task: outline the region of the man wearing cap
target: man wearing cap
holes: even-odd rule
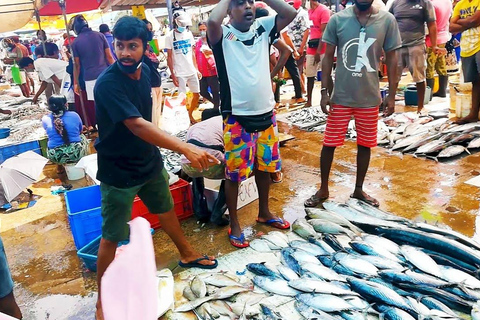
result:
[[[195,41],[192,33],[188,28],[191,24],[191,18],[182,10],[178,10],[173,14],[174,20],[174,29],[167,34],[165,42],[165,46],[167,50],[167,63],[171,73],[172,80],[175,86],[179,88],[179,92],[187,93],[187,86],[193,94],[193,98],[188,111],[191,123],[195,123],[193,116],[193,112],[198,106],[200,88],[199,79],[201,75],[197,70],[197,65],[195,56],[193,52]]]
[[[75,59],[74,78],[74,90],[77,95],[81,95],[81,90],[79,80],[80,70],[83,69],[83,73],[85,84],[86,97],[88,101],[94,101],[93,88],[98,77],[107,67],[115,62],[110,48],[104,35],[89,28],[88,23],[82,15],[75,15],[70,22],[70,26],[78,37],[73,41],[72,47]],[[95,110],[94,103],[84,105],[89,119],[94,119]],[[81,119],[87,122],[91,131],[96,124],[86,119]]]

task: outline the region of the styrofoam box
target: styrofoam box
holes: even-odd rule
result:
[[[238,196],[237,203],[237,210],[252,202],[258,199],[258,190],[256,185],[254,175],[241,183],[240,183]],[[204,178],[205,189],[204,194],[207,200],[208,209],[211,211],[214,203],[218,196],[218,193],[220,186],[222,180],[213,180]]]

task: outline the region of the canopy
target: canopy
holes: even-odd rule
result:
[[[68,14],[77,13],[94,10],[99,8],[99,7],[103,0],[65,0],[66,6],[66,13]],[[46,5],[39,10],[40,16],[51,16],[62,15],[62,11],[57,1],[49,1]]]
[[[5,1],[1,1],[0,10],[1,23],[0,26],[0,33],[16,30],[21,28],[30,21],[33,15],[35,8],[41,8],[41,0],[7,0]]]

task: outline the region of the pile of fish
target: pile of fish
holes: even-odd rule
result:
[[[8,137],[8,141],[1,141],[4,143],[11,143],[32,140],[38,140],[45,136],[45,132],[42,126],[41,120],[44,115],[49,114],[49,111],[45,108],[41,106],[31,104],[31,99],[23,99],[9,103],[1,108],[12,110],[12,114],[8,115],[0,115],[0,127],[5,128],[10,128],[11,130],[10,136]]]
[[[319,131],[315,129],[322,125],[325,126],[327,115],[323,113],[320,106],[305,108],[291,112],[285,117],[286,121],[295,126],[301,129],[313,131]]]
[[[164,164],[166,170],[173,173],[180,171],[181,167],[181,154],[175,152],[167,149],[160,149]],[[183,130],[185,131],[181,131],[175,135],[173,135],[183,141],[184,141],[186,140],[186,136],[187,130]]]
[[[416,156],[430,157],[436,160],[454,157],[466,153],[470,154],[470,149],[476,149],[480,148],[480,122],[470,123],[462,125],[458,125],[451,122],[446,118],[442,118],[434,120],[432,117],[427,116],[418,118],[412,122],[398,125],[395,122],[393,127],[391,122],[379,121],[377,141],[379,145],[383,145],[390,148],[395,151],[401,151],[404,153],[412,153]]]
[[[301,319],[300,315],[307,319],[331,320],[336,319],[382,319],[393,320],[432,319],[464,319],[467,314],[475,320],[480,319],[480,283],[478,269],[480,262],[480,244],[471,239],[456,232],[423,223],[416,223],[380,210],[355,199],[351,199],[345,204],[328,201],[324,203],[324,209],[306,209],[307,219],[297,219],[292,225],[293,233],[271,232],[251,241],[250,248],[262,255],[269,253],[278,257],[278,264],[254,263],[246,264],[249,280],[240,281],[237,276],[226,273],[201,273],[191,280],[182,293],[189,301],[177,304],[175,312],[194,311],[199,319]],[[291,304],[298,316],[282,314],[284,304]],[[266,299],[273,296],[278,304],[265,303]]]

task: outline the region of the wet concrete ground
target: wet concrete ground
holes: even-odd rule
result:
[[[1,215],[0,233],[4,242],[15,284],[15,294],[26,319],[93,319],[96,286],[94,273],[86,271],[78,258],[69,228],[63,196],[50,195],[51,178],[56,178],[55,167],[50,165],[44,171],[46,178],[33,186],[32,191],[42,197],[34,207],[9,214]],[[371,163],[365,185],[366,190],[380,201],[382,209],[412,219],[425,220],[431,223],[443,223],[469,236],[474,236],[476,229],[476,219],[479,206],[479,188],[464,184],[465,181],[479,174],[480,153],[443,163],[437,163],[431,160],[419,159],[377,147],[373,150]],[[271,210],[291,222],[304,215],[303,201],[316,191],[319,185],[319,156],[323,134],[302,131],[284,124],[280,124],[279,131],[294,135],[295,139],[287,142],[281,150],[283,161],[284,182],[271,186]],[[345,145],[337,149],[331,175],[330,192],[332,199],[341,202],[346,201],[354,188],[356,147],[355,142],[347,141]],[[228,243],[227,227],[218,227],[211,225],[199,226],[193,217],[182,223],[185,233],[195,247],[207,253],[222,256],[236,249]],[[177,265],[177,251],[163,231],[157,230],[153,236],[158,269],[169,267],[176,272],[181,270]],[[255,223],[258,205],[256,201],[239,211],[240,222],[245,228],[246,236],[252,238],[262,232],[268,232],[270,228]],[[86,185],[86,180],[73,183],[76,188]]]

